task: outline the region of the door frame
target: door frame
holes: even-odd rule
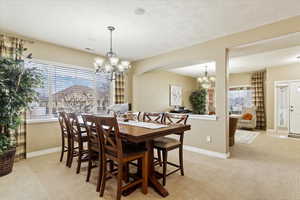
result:
[[[288,102],[290,106],[290,87],[291,83],[296,82],[300,82],[300,79],[296,79],[298,80],[288,80],[274,81],[274,113],[274,129],[276,133],[277,134],[281,135],[280,134],[278,131],[277,124],[277,92],[277,86],[280,85],[288,85]],[[291,133],[290,128],[290,111],[288,116],[289,117],[288,122],[288,132],[287,134],[289,134]],[[284,133],[286,134],[286,132],[282,132],[280,133]],[[290,110],[290,108],[288,109]]]

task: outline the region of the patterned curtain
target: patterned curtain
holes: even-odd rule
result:
[[[253,96],[254,105],[256,106],[257,123],[257,127],[255,128],[265,130],[266,128],[265,106],[264,90],[265,80],[265,72],[263,71],[260,72],[256,72],[252,74],[251,79],[251,85],[252,85],[254,89]]]
[[[23,49],[24,41],[15,37],[10,37],[0,34],[0,57],[9,57],[15,59],[20,59],[19,54],[15,53],[17,49]],[[10,130],[10,131],[14,136],[15,134],[16,146],[17,144],[16,150],[15,161],[21,160],[26,158],[26,115],[24,115],[26,114],[22,115],[23,120],[22,118],[23,123],[15,130]]]
[[[207,89],[207,94],[208,104],[208,108],[207,108],[209,116],[210,115],[214,115],[215,113],[215,90],[214,88],[211,88]]]
[[[24,40],[19,39],[15,37],[9,37],[2,34],[0,34],[0,56],[3,57],[9,57],[14,59],[18,59],[20,58],[18,54],[16,53],[16,49],[23,49],[24,41]],[[21,51],[20,53],[22,53]]]
[[[121,104],[125,103],[125,78],[123,74],[121,75],[116,75],[115,84],[115,104]]]

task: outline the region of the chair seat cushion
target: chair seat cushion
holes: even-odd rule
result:
[[[175,146],[180,145],[180,141],[177,140],[173,138],[165,137],[162,137],[154,139],[154,147],[161,148],[169,148]]]
[[[123,143],[123,156],[126,157],[137,155],[141,154],[147,151],[147,148],[142,145],[138,144],[128,143]],[[112,156],[117,157],[117,156],[116,152],[108,150],[106,150],[106,153]]]

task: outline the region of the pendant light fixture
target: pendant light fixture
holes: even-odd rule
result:
[[[202,88],[207,89],[211,88],[214,84],[215,82],[215,78],[214,76],[210,76],[208,75],[207,66],[205,66],[205,70],[204,75],[197,78],[197,80],[200,84]]]
[[[112,33],[115,29],[116,28],[112,26],[108,26],[107,28],[110,32],[110,48],[109,53],[108,51],[105,58],[103,58],[99,57],[95,58],[94,65],[96,74],[97,73],[102,73],[109,74],[110,76],[109,80],[115,80],[116,75],[120,75],[124,73],[130,69],[131,67],[130,62],[125,60],[120,60],[122,59],[118,58],[116,53],[114,51],[113,53],[112,42]]]

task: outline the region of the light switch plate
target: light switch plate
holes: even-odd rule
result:
[[[211,136],[206,136],[206,141],[209,145],[210,144],[212,143],[212,139]]]

